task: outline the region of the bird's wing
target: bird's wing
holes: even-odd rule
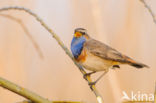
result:
[[[122,54],[116,50],[112,48],[107,45],[103,44],[103,43],[93,39],[90,39],[84,43],[84,48],[87,49],[91,54],[92,52],[92,54],[104,59],[113,61],[117,62],[126,63],[136,62],[134,61],[130,58]]]

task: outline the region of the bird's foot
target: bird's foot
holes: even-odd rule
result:
[[[83,75],[83,77],[86,81],[87,79],[87,77],[94,73],[96,73],[94,70],[93,72],[87,73]]]
[[[95,82],[89,82],[88,84],[90,87],[92,91],[93,89],[93,85],[96,85],[97,81],[93,81]]]
[[[91,86],[96,84],[98,82],[96,81],[92,82],[90,82],[87,84]]]

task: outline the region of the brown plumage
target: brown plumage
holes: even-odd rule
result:
[[[141,68],[146,67],[148,68],[148,66],[142,63],[137,62],[132,59],[131,58],[127,56],[122,54],[116,50],[103,43],[93,39],[89,38],[84,44],[84,48],[88,50],[88,51],[94,55],[106,60],[112,61],[115,63],[113,64],[117,66],[114,66],[119,68],[120,67],[116,65],[120,64],[128,64],[137,68]]]

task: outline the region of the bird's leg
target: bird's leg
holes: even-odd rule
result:
[[[93,84],[94,86],[105,74],[109,71],[107,70],[100,76],[99,77],[99,78],[93,82],[90,82],[89,84],[91,88]]]
[[[87,80],[87,76],[91,76],[89,75],[96,73],[96,71],[92,71],[94,72],[90,72],[83,75],[83,77],[86,81]]]

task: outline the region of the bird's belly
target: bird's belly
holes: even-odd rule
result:
[[[85,61],[81,63],[85,69],[87,69],[93,71],[104,71],[110,68],[113,64],[113,62],[108,60],[105,60],[99,57],[92,55],[94,54],[88,53],[87,54]]]

